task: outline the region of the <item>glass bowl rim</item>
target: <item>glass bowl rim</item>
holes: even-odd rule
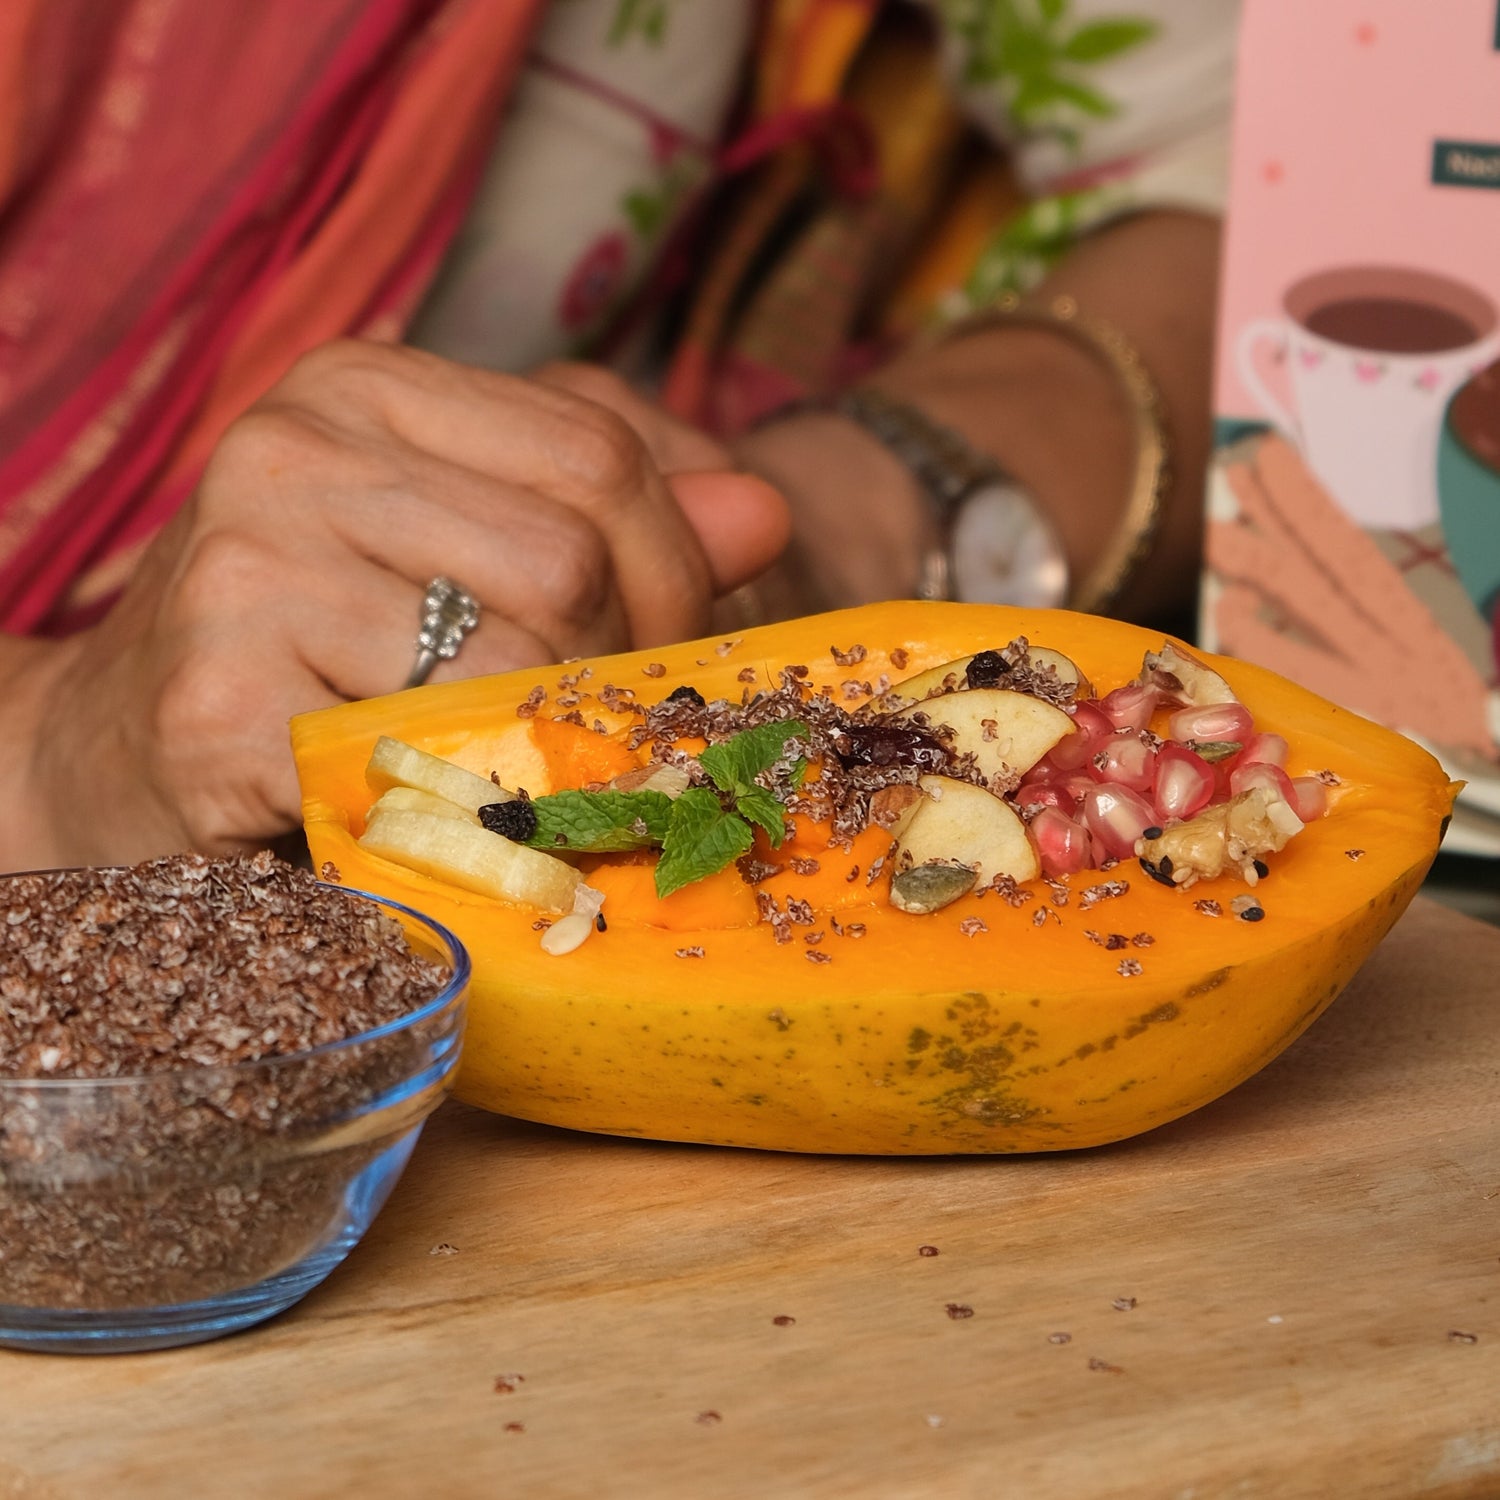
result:
[[[338,1052],[395,1035],[443,1012],[463,997],[471,978],[471,959],[463,942],[444,924],[405,903],[359,888],[319,879],[315,882],[324,888],[369,901],[409,917],[435,935],[445,952],[453,971],[441,990],[419,1008],[365,1031],[297,1051],[221,1064],[202,1064],[138,1074],[58,1077],[22,1076],[0,1077],[0,1097],[8,1092],[26,1090],[78,1092],[105,1087],[114,1089],[166,1085],[213,1077],[244,1075],[272,1066],[293,1065],[309,1059],[327,1057]],[[13,875],[55,873],[51,871],[16,871]],[[0,884],[10,876],[0,874]]]

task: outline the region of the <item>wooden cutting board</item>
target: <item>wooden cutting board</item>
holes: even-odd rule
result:
[[[255,1332],[194,1349],[152,1355],[85,1358],[0,1353],[0,1496],[5,1500],[192,1497],[842,1497],[1375,1497],[1500,1495],[1500,930],[1419,901],[1324,1020],[1262,1075],[1196,1116],[1125,1145],[1058,1157],[918,1161],[802,1158],[583,1137],[448,1107],[432,1123],[392,1203],[346,1266],[299,1308]]]

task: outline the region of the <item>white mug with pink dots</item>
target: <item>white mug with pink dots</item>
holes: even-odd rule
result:
[[[1365,528],[1413,531],[1438,521],[1437,448],[1445,407],[1456,389],[1500,350],[1495,304],[1477,290],[1444,276],[1401,267],[1357,266],[1322,271],[1299,279],[1283,295],[1283,317],[1256,320],[1240,330],[1235,353],[1241,380],[1275,426],[1300,449],[1307,464],[1343,510]],[[1272,391],[1262,373],[1262,352],[1268,345],[1282,365],[1291,409]]]

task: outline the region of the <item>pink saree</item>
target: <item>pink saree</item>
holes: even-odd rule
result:
[[[305,350],[339,334],[397,337],[459,222],[543,0],[262,0],[249,7],[172,0],[9,0],[0,10],[0,631],[57,634],[95,619],[124,580],[139,550],[186,498],[221,431]]]

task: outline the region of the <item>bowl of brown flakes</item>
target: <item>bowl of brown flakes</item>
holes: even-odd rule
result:
[[[447,929],[403,905],[325,882],[265,854],[235,860],[177,856],[130,867],[0,875],[0,1345],[54,1351],[136,1351],[202,1341],[253,1325],[291,1306],[329,1275],[363,1236],[402,1172],[424,1122],[446,1094],[460,1051],[470,961]]]

